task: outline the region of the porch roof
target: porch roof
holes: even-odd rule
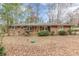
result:
[[[32,23],[28,24],[14,24],[9,26],[63,26],[61,25],[66,26],[72,26],[72,24],[58,24],[46,23],[41,23],[43,24],[39,23],[35,24],[36,23]]]

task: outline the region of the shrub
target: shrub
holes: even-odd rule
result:
[[[66,35],[67,33],[64,29],[60,29],[58,32],[59,35]]]
[[[41,31],[37,33],[39,37],[40,36],[48,36],[49,35],[49,31],[45,30],[43,31]]]
[[[55,32],[53,31],[49,33],[51,34],[49,35],[54,35]]]
[[[71,28],[69,29],[68,30],[68,34],[72,35],[73,30]]]
[[[5,56],[7,54],[3,51],[5,51],[5,48],[4,47],[0,47],[0,56]]]

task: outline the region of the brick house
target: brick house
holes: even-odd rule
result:
[[[31,32],[30,33],[35,35],[36,33],[42,30],[47,30],[51,32],[51,31],[55,31],[56,34],[57,30],[61,28],[62,26],[62,25],[54,24],[50,24],[46,23],[48,24],[17,24],[9,26],[9,31],[10,35],[21,35],[27,31]],[[66,31],[68,29],[72,26],[68,24],[67,24],[63,24],[63,27]]]

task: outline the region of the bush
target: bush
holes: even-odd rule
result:
[[[54,35],[55,32],[53,31],[49,33],[51,34],[49,35]]]
[[[68,30],[68,34],[72,35],[73,30],[71,28],[69,29]]]
[[[48,36],[49,35],[49,31],[45,30],[43,31],[41,31],[37,33],[39,37],[40,36]]]
[[[3,51],[5,51],[5,48],[4,47],[0,47],[0,56],[5,56],[7,54]]]
[[[60,29],[58,32],[59,35],[66,35],[67,33],[64,29]]]

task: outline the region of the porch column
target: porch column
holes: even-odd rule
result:
[[[44,30],[46,30],[46,26],[43,26]]]

